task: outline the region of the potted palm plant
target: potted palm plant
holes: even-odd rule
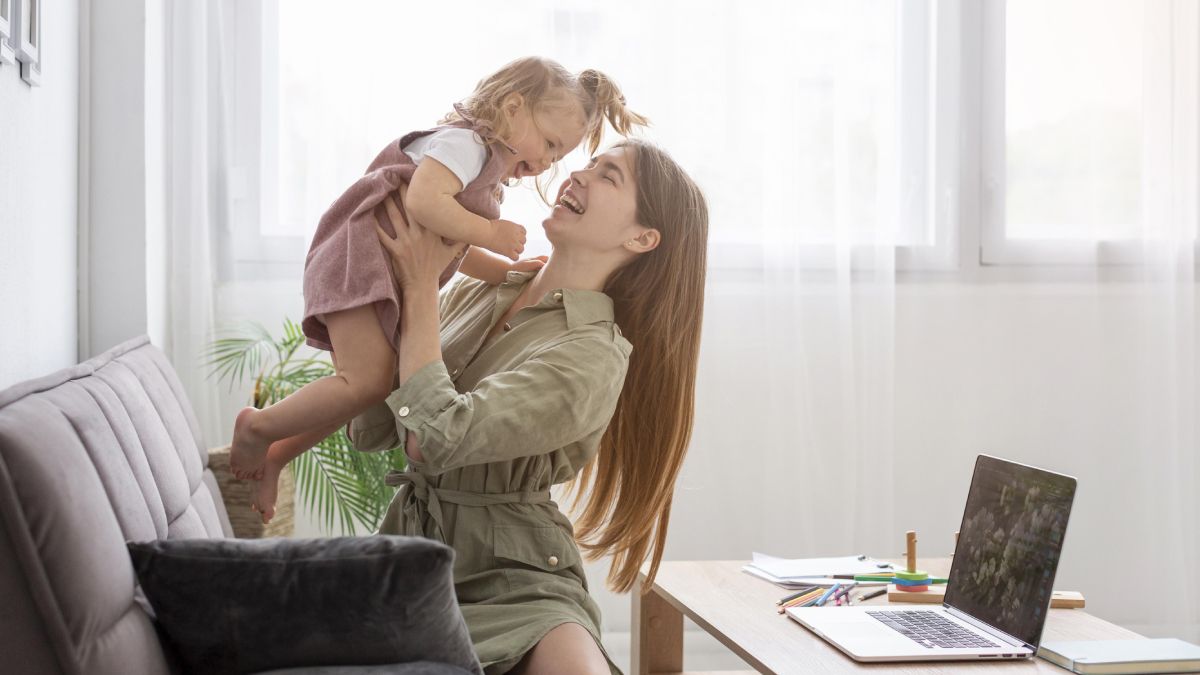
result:
[[[391,469],[404,470],[407,460],[399,448],[379,453],[362,453],[353,449],[343,427],[291,462],[299,501],[314,515],[325,533],[355,534],[360,531],[371,532],[377,529],[395,490],[384,483],[384,476]],[[259,409],[271,405],[312,381],[334,374],[333,364],[304,346],[304,336],[299,325],[285,318],[282,337],[276,338],[257,322],[245,322],[211,343],[204,355],[211,375],[233,386],[254,378],[250,404]],[[284,499],[282,475],[280,497]]]

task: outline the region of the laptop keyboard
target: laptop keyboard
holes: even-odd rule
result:
[[[970,631],[932,611],[915,610],[917,611],[867,611],[866,613],[926,648],[987,648],[1000,646]]]

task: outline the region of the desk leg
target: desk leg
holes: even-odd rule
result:
[[[642,595],[644,576],[640,574],[632,593],[632,672],[636,675],[650,675],[656,673],[680,673],[683,669],[683,615],[652,589],[648,594]]]

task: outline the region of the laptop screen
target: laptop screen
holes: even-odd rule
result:
[[[1077,482],[1071,477],[987,456],[979,455],[973,475],[945,597],[945,603],[1033,646],[1039,644]]]

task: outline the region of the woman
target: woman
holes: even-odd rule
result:
[[[588,592],[579,547],[593,559],[613,554],[610,588],[628,592],[648,556],[652,580],[665,543],[673,488],[691,433],[707,248],[707,208],[698,186],[661,150],[644,142],[624,140],[563,183],[557,204],[543,225],[554,252],[539,272],[512,272],[499,287],[464,278],[438,298],[437,275],[460,250],[417,226],[410,227],[393,203],[387,205],[398,238],[380,237],[392,256],[404,303],[397,387],[385,403],[355,418],[349,429],[355,448],[371,452],[402,446],[410,459],[408,471],[389,474],[388,483],[401,486],[380,528],[381,533],[432,537],[454,547],[456,593],[485,673],[620,673],[600,645],[600,611]],[[549,496],[550,485],[567,482],[576,489],[573,506],[589,494],[577,531]]]

